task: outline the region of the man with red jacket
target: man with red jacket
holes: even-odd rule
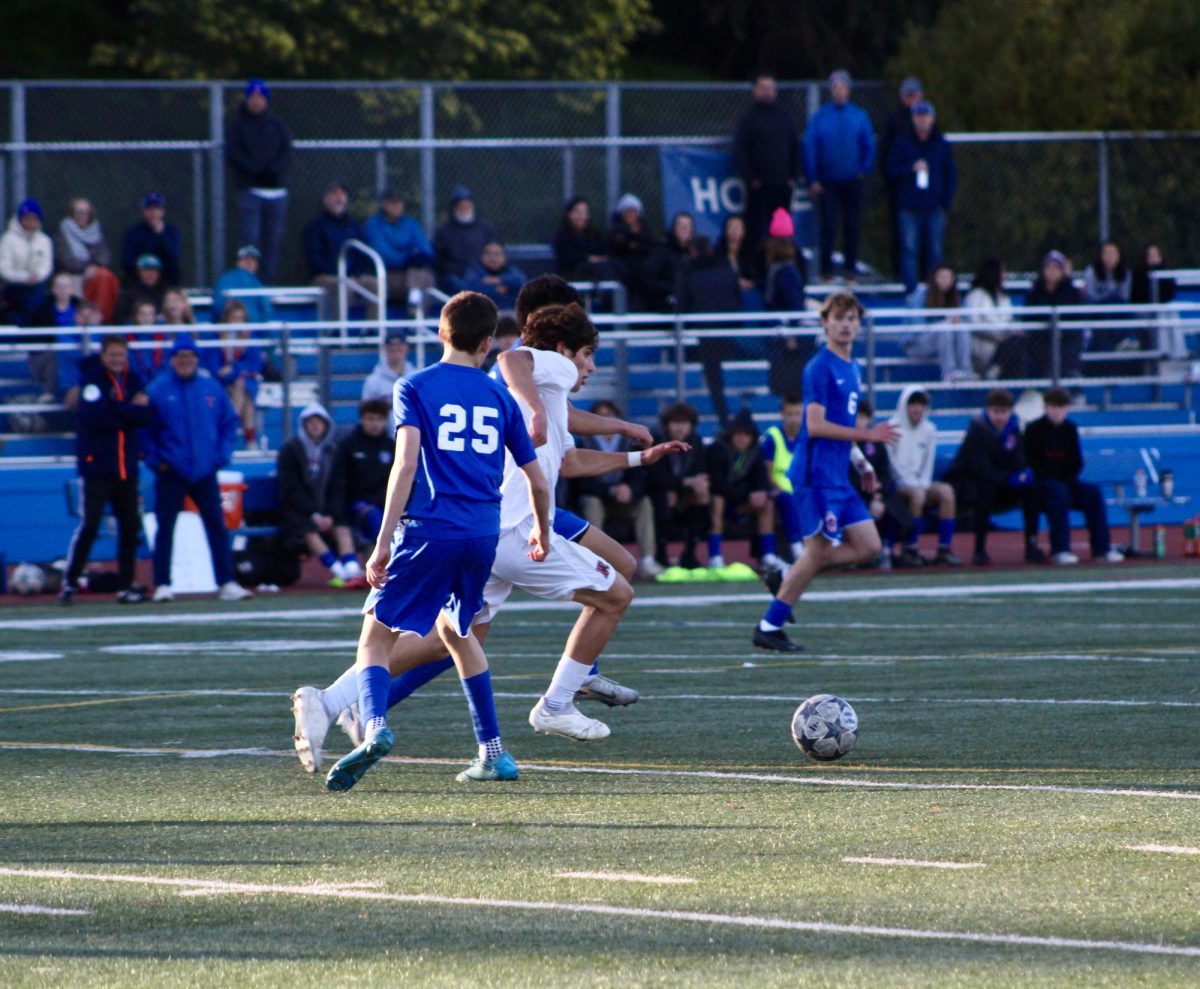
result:
[[[146,601],[145,591],[133,583],[140,520],[138,474],[140,458],[138,431],[150,423],[153,415],[142,379],[130,365],[127,340],[116,335],[103,337],[100,354],[83,362],[78,405],[77,459],[79,473],[83,480],[83,514],[68,551],[67,565],[58,601],[64,605],[72,604],[79,580],[97,534],[106,504],[111,504],[118,528],[118,603],[128,604]]]

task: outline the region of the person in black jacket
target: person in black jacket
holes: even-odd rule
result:
[[[1040,273],[1025,300],[1027,306],[1051,306],[1056,307],[1077,306],[1082,303],[1081,294],[1072,281],[1067,258],[1060,252],[1052,249],[1043,259]],[[1053,376],[1053,348],[1049,316],[1035,316],[1029,318],[1043,324],[1043,328],[1027,330],[1024,336],[1028,349],[1028,356],[1034,376],[1048,378]],[[1083,347],[1083,331],[1063,326],[1060,332],[1060,377],[1078,377],[1081,372],[1081,355]],[[1059,317],[1060,325],[1069,318],[1069,313],[1061,313]]]
[[[140,524],[138,431],[150,423],[153,416],[141,377],[130,365],[127,340],[113,334],[103,338],[99,354],[83,363],[78,407],[77,468],[83,482],[83,515],[70,544],[59,601],[66,606],[73,603],[78,583],[95,540],[106,505],[111,504],[118,531],[118,603],[131,604],[146,601],[145,590],[133,583]]]
[[[158,258],[165,283],[171,286],[181,286],[182,237],[179,229],[165,221],[166,199],[158,192],[149,192],[142,200],[143,219],[128,228],[124,235],[122,247],[122,266],[126,284],[135,284],[138,278],[141,259],[147,254]]]
[[[1033,471],[1028,467],[1020,424],[1013,411],[1014,402],[1011,393],[1005,389],[995,389],[986,396],[984,414],[973,419],[951,466],[944,479],[954,487],[958,509],[973,508],[975,543],[973,563],[978,566],[990,564],[991,560],[985,550],[991,515],[1020,506],[1023,510],[1026,542],[1025,556],[1026,562],[1041,562],[1046,558],[1036,543],[1038,504]]]
[[[1057,564],[1072,565],[1080,561],[1071,550],[1069,512],[1073,509],[1084,512],[1090,539],[1092,559],[1116,563],[1124,560],[1123,553],[1111,547],[1106,505],[1099,486],[1080,480],[1084,464],[1077,426],[1067,418],[1071,398],[1066,390],[1055,388],[1044,394],[1045,415],[1029,425],[1025,433],[1026,455],[1034,473],[1040,503],[1048,519],[1051,543],[1051,559]]]
[[[714,256],[708,238],[696,237],[692,242],[692,255],[683,263],[679,277],[678,303],[680,313],[735,313],[741,311],[741,292],[737,276],[725,259]],[[689,349],[688,358],[700,361],[713,408],[722,427],[728,422],[729,414],[724,387],[723,362],[736,355],[736,342],[716,336],[702,338],[697,346]],[[696,324],[693,329],[713,331],[721,328],[712,324]]]
[[[713,496],[713,531],[709,538],[710,550],[709,567],[724,566],[721,543],[726,524],[748,529],[749,518],[754,517],[755,553],[764,571],[786,572],[787,564],[776,554],[774,502],[771,496],[771,483],[759,441],[759,429],[749,409],[741,409],[730,422],[727,428],[709,448],[711,476],[721,484]]]
[[[254,245],[261,253],[261,278],[267,284],[274,283],[279,263],[288,203],[286,180],[292,149],[291,135],[285,123],[269,110],[270,93],[267,85],[262,79],[252,79],[246,84],[243,101],[225,125],[225,157],[232,172],[237,196],[239,245]]]
[[[387,399],[375,398],[362,401],[359,406],[359,424],[338,443],[330,472],[328,493],[329,513],[336,524],[356,530],[364,542],[375,543],[382,521],[388,479],[394,458],[394,442],[387,428],[391,405]]]
[[[882,177],[888,190],[889,229],[890,235],[890,253],[893,275],[901,277],[901,247],[896,189],[888,179],[887,164],[891,148],[901,136],[915,136],[912,117],[912,107],[924,100],[923,86],[918,78],[910,76],[901,81],[898,92],[899,101],[885,121],[878,147],[878,160]]]
[[[776,81],[771,75],[761,74],[755,80],[752,91],[754,102],[739,120],[734,140],[734,159],[736,171],[745,183],[747,239],[754,248],[762,243],[770,217],[777,208],[789,209],[792,192],[801,170],[799,135],[790,112],[778,103]]]
[[[664,439],[688,442],[690,448],[685,452],[671,454],[647,469],[647,489],[655,508],[657,560],[661,565],[667,565],[666,546],[669,538],[682,539],[686,547],[677,564],[690,570],[700,566],[695,552],[698,543],[712,531],[713,498],[722,488],[722,479],[713,477],[709,452],[696,430],[698,414],[695,408],[685,403],[676,403],[660,414]],[[715,554],[710,546],[710,561]]]
[[[610,258],[608,242],[604,234],[592,224],[588,200],[582,196],[578,196],[567,202],[563,210],[561,220],[552,242],[555,261],[555,272],[568,280],[599,280],[619,277],[618,268]]]

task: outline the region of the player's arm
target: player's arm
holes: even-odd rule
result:
[[[850,449],[850,458],[851,464],[859,475],[862,489],[866,494],[874,494],[878,487],[878,480],[874,467],[856,444],[853,444]]]
[[[645,426],[612,417],[599,415],[578,409],[572,404],[568,402],[568,431],[576,436],[591,435],[618,435],[623,436],[644,447],[653,446],[653,436]]]
[[[668,441],[651,447],[644,451],[636,451],[631,453],[607,452],[573,447],[565,453],[562,464],[561,476],[572,478],[596,476],[632,467],[651,466],[670,454],[689,451],[691,446],[681,441]]]
[[[545,559],[549,552],[550,524],[549,520],[551,492],[547,480],[536,459],[520,466],[526,480],[535,520],[534,527],[530,535],[529,543],[532,548],[528,555],[534,562],[540,562]]]
[[[895,426],[887,422],[881,422],[866,428],[844,426],[830,422],[826,418],[824,406],[814,402],[809,402],[806,407],[806,424],[810,438],[852,442],[869,442],[885,444],[895,442],[899,437],[899,431]]]
[[[543,445],[547,440],[548,419],[545,409],[534,380],[534,356],[527,350],[510,350],[500,352],[497,360],[505,382],[510,390],[522,400],[531,411],[529,426],[529,433],[535,447]]]
[[[377,539],[376,545],[366,565],[367,582],[373,587],[382,589],[387,579],[387,568],[390,561],[392,536],[408,504],[417,467],[420,448],[420,432],[415,426],[403,425],[396,430],[396,454],[389,476],[384,507],[384,516]]]

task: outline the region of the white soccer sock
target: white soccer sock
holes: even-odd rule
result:
[[[572,705],[575,695],[588,675],[592,664],[579,663],[565,654],[560,660],[545,696],[545,706],[549,711],[558,712]]]
[[[357,666],[351,666],[328,687],[322,691],[322,701],[328,716],[333,720],[344,710],[349,708],[358,701],[359,697],[357,674]]]
[[[479,757],[480,761],[492,761],[499,757],[504,751],[501,738],[498,735],[496,738],[487,740],[487,741],[479,744]]]
[[[791,543],[791,548],[793,559],[799,559],[804,553],[804,544],[802,540]]]

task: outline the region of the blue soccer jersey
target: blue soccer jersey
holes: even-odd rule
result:
[[[851,445],[849,441],[809,437],[807,425],[807,413],[810,402],[824,407],[826,422],[851,428],[855,426],[861,383],[859,365],[853,360],[844,360],[823,346],[806,366],[803,376],[804,417],[800,435],[802,445],[789,470],[789,476],[795,485],[818,487],[842,486],[847,484]]]
[[[520,467],[537,459],[520,409],[503,386],[475,368],[441,362],[395,383],[393,398],[394,425],[417,427],[421,436],[418,464],[407,509],[413,536],[423,538],[462,538],[498,535],[500,514],[500,485],[503,475],[506,448]]]

